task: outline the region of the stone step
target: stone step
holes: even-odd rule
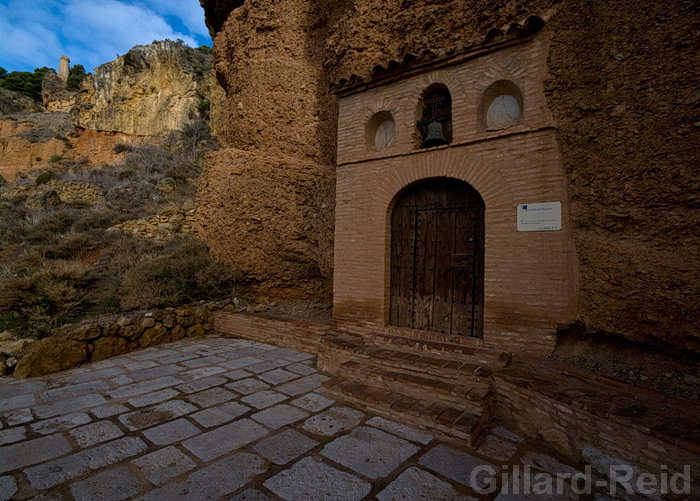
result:
[[[469,353],[450,352],[451,357],[445,357],[443,352],[437,353],[421,351],[420,348],[412,352],[406,346],[401,349],[385,348],[366,343],[362,337],[357,335],[341,333],[328,333],[321,335],[319,353],[319,368],[323,371],[333,374],[340,370],[340,365],[351,360],[366,363],[371,362],[371,366],[397,372],[407,372],[432,378],[447,382],[456,382],[467,385],[476,385],[492,374],[492,369],[486,364],[478,363],[482,361]]]
[[[378,367],[370,361],[366,362],[350,360],[340,365],[336,374],[368,385],[376,388],[401,393],[406,396],[421,399],[481,415],[484,409],[484,402],[490,395],[489,383],[483,378],[471,375],[454,380],[447,381],[443,378],[437,378],[403,369],[395,370]]]
[[[379,388],[363,382],[341,376],[337,376],[322,383],[324,394],[333,398],[399,422],[436,433],[442,436],[463,440],[470,447],[476,443],[482,430],[490,418],[490,408],[485,408],[483,413],[474,413],[445,405],[410,396],[400,392],[384,388]]]
[[[487,366],[495,368],[504,368],[512,361],[511,353],[481,347],[436,340],[415,338],[383,333],[371,333],[368,338],[373,345],[387,349],[408,353],[438,356],[442,359],[470,361],[473,365]]]

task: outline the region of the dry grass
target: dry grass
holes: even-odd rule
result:
[[[38,209],[27,209],[24,200],[0,200],[0,330],[15,329],[19,334],[42,337],[58,326],[98,314],[175,305],[192,302],[230,297],[239,288],[242,277],[213,259],[203,244],[191,236],[182,236],[163,243],[142,240],[108,229],[118,222],[150,216],[168,205],[180,204],[187,199],[194,199],[204,152],[215,147],[215,142],[201,123],[172,134],[158,146],[128,147],[129,156],[124,164],[91,169],[83,162],[60,161],[52,164],[51,168],[31,172],[16,184],[40,186],[52,180],[82,181],[101,186],[106,192],[105,200],[95,205],[83,203],[63,203]],[[164,177],[176,179],[176,190],[170,193],[161,193],[155,186]]]

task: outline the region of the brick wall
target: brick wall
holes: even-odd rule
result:
[[[241,338],[285,348],[297,350],[309,353],[318,353],[320,335],[331,330],[329,325],[315,323],[297,320],[279,320],[239,313],[234,313],[217,310],[214,314],[214,324],[216,331],[226,336]]]
[[[541,354],[550,352],[554,348],[556,325],[575,321],[577,284],[566,181],[554,123],[547,106],[542,82],[546,75],[547,40],[542,36],[532,41],[481,56],[456,66],[438,69],[341,98],[339,119],[334,274],[334,324],[338,328],[357,332],[386,329],[389,317],[391,210],[400,193],[412,183],[429,178],[448,177],[467,182],[479,192],[485,203],[484,346]],[[435,82],[448,86],[452,100],[453,143],[428,150],[416,150],[414,131],[420,97],[425,88]],[[516,125],[502,131],[486,131],[479,117],[480,95],[497,80],[511,80],[521,89],[523,96],[523,115]],[[546,232],[516,232],[516,210],[519,203],[562,202],[562,230]],[[381,152],[372,151],[367,144],[365,125],[379,111],[390,111],[395,121],[395,135],[391,144]]]
[[[666,417],[663,411],[658,411],[656,415],[640,419],[624,419],[612,413],[607,419],[581,408],[575,401],[567,402],[565,392],[557,396],[549,395],[518,385],[518,378],[510,378],[503,371],[495,373],[492,384],[496,397],[496,417],[528,436],[558,450],[568,457],[592,465],[602,476],[609,472],[608,465],[630,465],[635,471],[635,478],[641,473],[649,473],[658,476],[665,474],[683,473],[686,465],[690,467],[693,493],[692,498],[698,497],[697,475],[700,470],[700,457],[697,445],[682,447],[676,444],[677,439],[667,436],[685,422],[692,427],[692,418],[683,415],[671,414],[672,409],[682,409],[682,405],[670,406]],[[648,428],[665,422],[669,433],[656,436]],[[591,390],[591,394],[596,396],[599,407],[610,404],[601,393]],[[652,399],[639,404],[641,408],[647,408],[654,403]],[[657,405],[662,408],[661,396],[658,395]],[[580,392],[569,392],[568,397],[574,396]],[[633,393],[627,393],[628,398],[636,398]]]

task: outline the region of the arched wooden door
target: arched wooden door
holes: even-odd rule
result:
[[[452,179],[437,179],[427,181],[409,189],[398,200],[393,210],[391,220],[391,260],[390,325],[457,335],[483,337],[484,203],[478,192],[467,183]]]

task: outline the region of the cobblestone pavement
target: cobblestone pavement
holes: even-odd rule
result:
[[[206,499],[260,500],[270,499],[315,500],[475,499],[488,474],[484,467],[494,465],[498,487],[482,499],[524,499],[512,493],[512,484],[522,485],[526,464],[533,474],[577,471],[502,427],[495,428],[476,450],[466,449],[397,423],[344,406],[319,394],[324,375],[317,373],[312,355],[244,340],[211,337],[186,340],[134,352],[55,375],[22,381],[0,378],[0,499],[157,500]],[[574,497],[566,484],[566,494]]]

